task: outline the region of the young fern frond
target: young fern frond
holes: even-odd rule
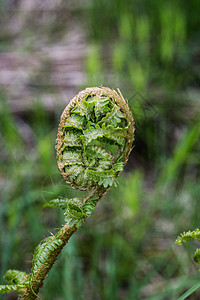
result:
[[[9,284],[24,285],[27,281],[27,274],[24,272],[23,272],[16,270],[8,270],[4,276],[4,278]]]
[[[59,197],[45,204],[44,206],[60,208],[64,210],[65,222],[63,226],[56,234],[46,238],[36,247],[33,257],[32,272],[28,275],[23,272],[13,270],[5,276],[10,285],[0,286],[0,293],[10,292],[17,289],[19,295],[19,299],[28,300],[36,299],[38,291],[42,286],[44,280],[57,258],[59,254],[71,236],[85,221],[85,219],[93,213],[98,202],[113,184],[116,184],[116,180],[127,161],[132,146],[134,129],[132,114],[126,102],[119,91],[117,92],[108,88],[102,87],[100,88],[88,88],[81,92],[73,98],[63,112],[60,122],[56,144],[58,169],[66,182],[76,189],[88,192],[81,198],[76,198],[70,199]]]
[[[176,244],[181,245],[186,242],[192,239],[198,239],[199,242],[200,240],[200,229],[196,229],[193,231],[189,231],[181,233],[180,236],[179,235],[175,242]]]
[[[9,285],[0,285],[0,294],[9,293],[13,291],[17,291],[20,292],[24,290],[28,286],[29,282],[29,276],[24,272],[23,272],[16,270],[8,270],[5,274],[3,279],[9,283]]]
[[[176,240],[175,243],[179,245],[183,245],[183,243],[184,243],[191,240],[192,239],[197,239],[200,243],[200,229],[196,229],[193,231],[189,231],[181,233]],[[200,249],[198,248],[197,248],[194,254],[193,258],[196,263],[200,264]]]
[[[80,202],[80,199],[76,198],[69,199],[67,198],[59,197],[56,199],[54,199],[48,202],[43,206],[46,207],[51,207],[60,208],[64,210],[66,210],[67,207],[69,203],[78,202]]]

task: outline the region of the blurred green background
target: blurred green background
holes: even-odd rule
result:
[[[54,146],[60,114],[70,99],[80,90],[88,86],[107,86],[120,89],[132,109],[136,127],[133,151],[117,188],[112,188],[99,204],[94,214],[70,240],[49,275],[40,294],[43,300],[73,300],[77,299],[98,300],[131,300],[135,299],[164,300],[175,300],[190,287],[200,281],[199,266],[193,262],[192,257],[196,246],[194,242],[181,247],[173,243],[180,232],[199,227],[200,219],[200,137],[200,4],[198,0],[165,1],[153,0],[56,0],[0,0],[0,210],[0,278],[3,285],[3,275],[7,269],[13,268],[29,272],[34,249],[43,238],[54,232],[64,222],[62,213],[52,208],[43,208],[44,202],[59,196],[77,195],[63,181],[57,169]],[[200,299],[200,290],[187,299]],[[17,299],[14,293],[0,298],[1,299]]]

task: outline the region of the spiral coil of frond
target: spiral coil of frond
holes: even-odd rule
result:
[[[103,87],[99,88],[87,88],[72,99],[62,114],[58,132],[57,143],[57,157],[58,167],[65,181],[75,189],[84,190],[90,190],[92,187],[102,185],[106,188],[112,185],[119,174],[123,169],[130,151],[133,139],[133,119],[129,108],[122,95],[108,88]]]

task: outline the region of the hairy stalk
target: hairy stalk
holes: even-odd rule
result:
[[[36,299],[40,288],[41,288],[46,277],[63,248],[66,244],[71,236],[85,221],[85,219],[93,213],[98,202],[111,186],[116,183],[116,178],[118,177],[127,161],[132,146],[134,129],[133,124],[133,120],[131,112],[121,93],[104,87],[98,88],[86,88],[73,98],[63,112],[60,122],[56,143],[57,158],[58,168],[65,181],[75,189],[89,192],[82,198],[78,198],[68,199],[60,197],[49,202],[44,206],[61,208],[64,212],[66,222],[56,234],[42,240],[36,248],[34,252],[32,269],[30,274],[14,270],[7,271],[4,278],[9,284],[0,286],[0,293],[10,292],[14,290],[18,291],[19,299],[28,300]]]
[[[70,226],[68,221],[68,223],[64,224],[62,228],[57,232],[57,234],[52,236],[51,238],[51,242],[55,241],[60,240],[61,242],[58,247],[51,252],[51,256],[43,263],[38,267],[34,274],[29,282],[29,285],[25,288],[23,290],[18,299],[25,300],[33,300],[37,298],[37,294],[39,290],[43,285],[44,280],[51,269],[57,258],[73,233],[78,229],[78,228],[75,223],[73,226]],[[99,197],[99,201],[103,194],[107,191],[105,189],[99,189],[98,193]],[[92,203],[96,206],[97,202],[99,202],[96,200],[92,200]]]

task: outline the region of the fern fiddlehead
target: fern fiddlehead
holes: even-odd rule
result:
[[[112,185],[119,172],[122,170],[128,156],[132,142],[133,136],[132,117],[127,104],[122,97],[115,92],[107,88],[88,88],[74,97],[61,116],[61,120],[58,132],[57,145],[57,155],[58,167],[62,175],[66,182],[76,189],[82,190],[86,190],[103,185],[106,188]]]
[[[66,223],[62,227],[56,234],[46,238],[38,245],[34,252],[32,270],[30,274],[13,270],[7,271],[4,278],[10,285],[0,286],[0,293],[9,292],[13,290],[18,290],[19,298],[28,300],[37,298],[37,293],[42,286],[44,280],[59,254],[73,233],[84,223],[85,219],[93,213],[97,203],[107,191],[115,182],[127,161],[132,146],[134,129],[133,124],[133,120],[131,112],[121,93],[104,87],[97,88],[88,88],[82,91],[72,99],[63,112],[60,121],[56,143],[57,158],[58,168],[65,181],[74,188],[83,191],[87,191],[87,195],[79,199],[78,198],[68,199],[60,197],[49,202],[44,206],[57,207],[63,209]]]

